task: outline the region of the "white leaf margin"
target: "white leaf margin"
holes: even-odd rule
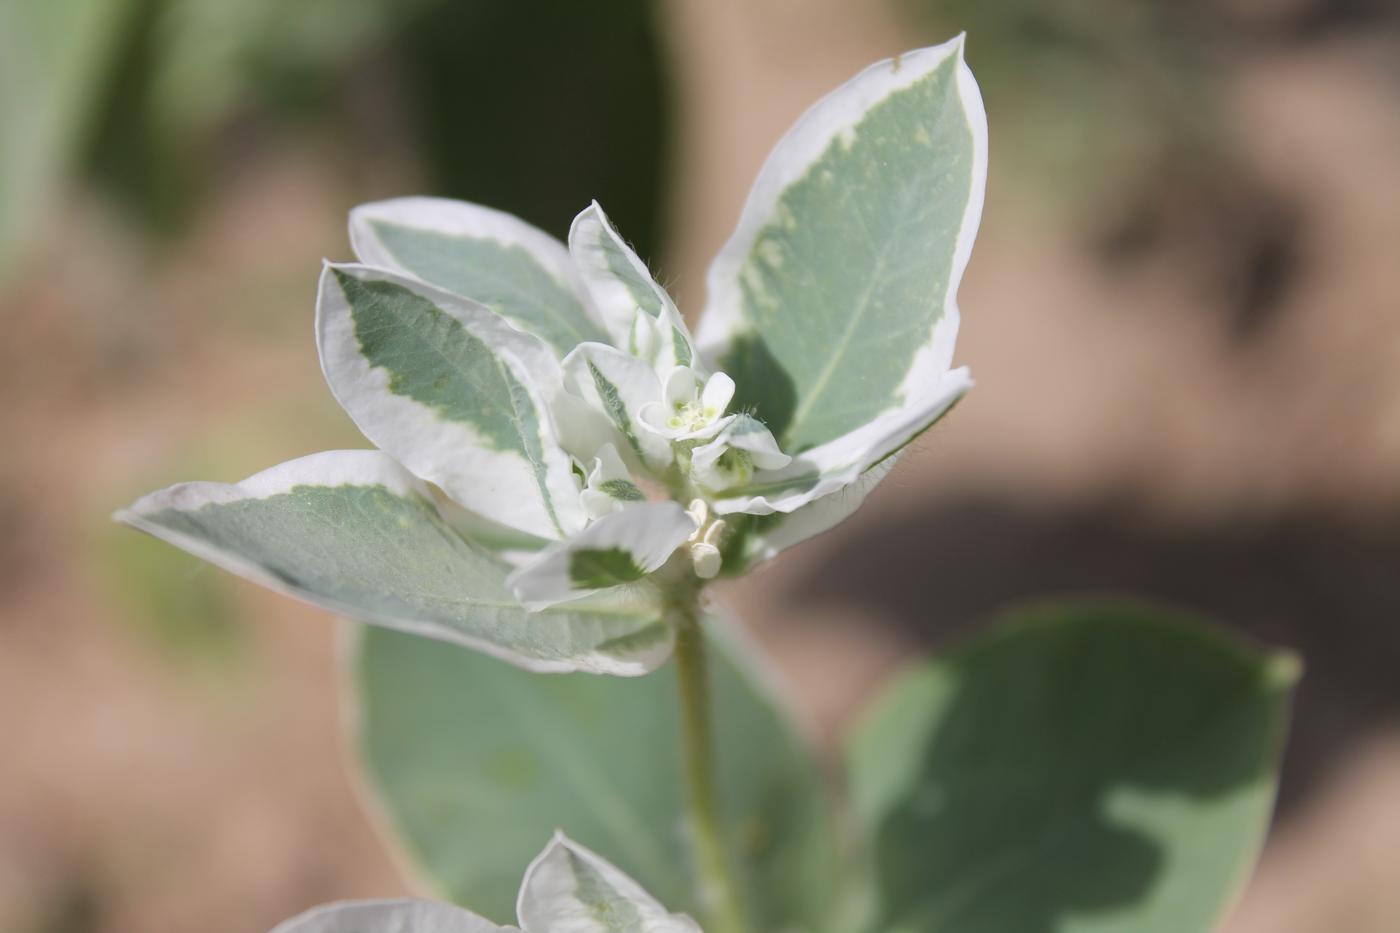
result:
[[[636,566],[646,574],[656,571],[696,530],[695,522],[677,502],[663,501],[628,506],[597,519],[581,532],[564,541],[551,545],[513,571],[506,582],[523,606],[534,611],[593,594],[627,588],[627,584],[601,589],[577,588],[570,573],[570,562],[577,552],[591,550],[621,549],[628,553]]]
[[[287,493],[299,486],[335,487],[340,486],[372,487],[381,486],[397,496],[433,501],[429,487],[386,454],[377,450],[330,450],[307,455],[273,466],[235,483],[199,481],[181,483],[146,494],[127,507],[113,512],[112,519],[147,533],[234,574],[301,601],[351,615],[360,610],[346,605],[328,606],[331,600],[299,590],[253,561],[217,547],[202,539],[149,521],[148,515],[168,510],[191,512],[210,505],[224,505],[268,498]]]
[[[670,913],[634,880],[598,854],[568,838],[562,831],[557,831],[550,843],[531,863],[524,876],[517,901],[517,915],[522,928],[529,933],[621,933],[621,928],[600,922],[576,895],[576,875],[568,863],[575,857],[602,877],[621,899],[635,908],[646,933],[703,933],[698,924],[687,915]]]
[[[625,349],[639,304],[631,291],[608,263],[606,254],[609,247],[621,255],[641,285],[653,293],[660,311],[657,317],[665,319],[669,309],[673,321],[680,318],[669,295],[654,279],[646,265],[622,238],[598,202],[594,201],[577,215],[571,224],[568,240],[568,249],[585,292],[590,296],[595,314],[603,323],[615,346]]]
[[[972,251],[983,211],[988,162],[986,110],[975,79],[964,58],[965,32],[947,42],[877,62],[811,106],[775,145],[750,191],[734,233],[713,260],[706,277],[707,302],[699,327],[697,349],[713,369],[734,338],[745,330],[738,276],[753,250],[758,235],[769,222],[784,191],[801,178],[839,136],[860,122],[870,109],[891,94],[911,86],[954,56],[957,60],[956,85],[974,143],[969,197],[956,239],[942,315],[935,324],[929,343],[918,350],[899,392],[903,395],[916,395],[949,368],[959,322],[957,293]]]
[[[425,899],[402,898],[386,900],[353,900],[336,902],[315,907],[278,925],[270,933],[516,933],[518,927],[500,926],[465,909],[449,904]]]
[[[148,515],[169,509],[192,511],[206,505],[218,505],[267,498],[286,493],[298,486],[382,486],[394,495],[421,498],[436,510],[429,487],[381,450],[331,450],[308,455],[271,467],[236,483],[198,481],[179,484],[147,494],[128,507],[113,512],[112,519],[154,536],[222,569],[288,597],[345,618],[464,647],[533,673],[589,673],[620,676],[641,676],[655,669],[671,655],[671,635],[631,659],[609,655],[595,650],[568,660],[553,660],[529,656],[450,627],[417,619],[376,612],[295,586],[240,554],[217,547],[205,540],[150,521]],[[590,605],[582,600],[570,609],[586,612],[593,608],[615,612],[627,605],[618,601]],[[634,602],[637,609],[647,608],[641,599]]]
[[[427,196],[410,196],[360,204],[350,211],[348,225],[352,249],[362,264],[379,267],[417,278],[382,241],[372,224],[377,221],[453,236],[493,240],[507,247],[519,247],[532,257],[558,285],[576,298],[595,326],[604,331],[603,322],[597,319],[567,246],[555,237],[512,214],[472,202]],[[469,300],[475,296],[461,295]]]
[[[674,456],[670,442],[651,430],[640,415],[647,404],[662,398],[662,384],[651,366],[617,348],[602,343],[584,342],[562,360],[565,385],[569,388],[558,401],[572,405],[571,399],[580,401],[594,414],[586,418],[580,413],[569,418],[574,437],[565,438],[573,446],[569,449],[580,462],[589,462],[603,442],[611,441],[626,462],[640,469],[658,473],[670,466]],[[593,375],[593,369],[613,386],[627,423],[622,425],[616,422]],[[557,404],[562,421],[571,414],[565,405]],[[585,442],[592,447],[579,446]]]
[[[904,447],[951,409],[974,386],[969,371],[962,367],[944,373],[933,392],[919,402],[886,413],[859,429],[795,457],[788,466],[778,470],[758,471],[750,488],[735,490],[714,502],[714,509],[721,514],[740,512],[762,515],[778,512],[791,513],[857,482],[867,471]],[[816,476],[813,483],[769,494],[755,491],[765,487],[797,480],[808,475]]]
[[[757,565],[772,559],[782,551],[826,532],[842,522],[856,511],[879,483],[892,471],[901,454],[895,453],[864,472],[853,482],[790,513],[780,513],[776,524],[768,528],[750,532],[742,555],[743,563],[738,572],[747,572]]]
[[[503,525],[553,541],[582,528],[586,522],[569,455],[565,452],[555,421],[558,397],[564,392],[561,366],[542,339],[519,330],[484,305],[394,271],[364,264],[325,262],[318,290],[315,327],[321,369],[332,394],[366,437],[424,479],[434,482],[459,504]],[[385,281],[412,292],[455,319],[471,336],[485,344],[529,393],[539,425],[549,499],[561,528],[554,528],[537,481],[527,461],[511,452],[493,450],[472,426],[444,418],[421,401],[391,392],[389,371],[372,363],[362,354],[349,301],[335,275],[344,273],[365,282]]]

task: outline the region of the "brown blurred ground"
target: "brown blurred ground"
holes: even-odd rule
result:
[[[1241,141],[1241,176],[1286,194],[1305,231],[1284,255],[1291,279],[1246,340],[1198,271],[1209,230],[1130,262],[1104,246],[1095,220],[1027,209],[998,174],[1008,162],[995,148],[987,218],[962,297],[964,324],[958,355],[979,381],[968,401],[908,455],[859,516],[724,594],[776,654],[829,746],[855,707],[904,656],[942,644],[1008,600],[1069,591],[1124,589],[1212,612],[1272,644],[1300,647],[1308,664],[1285,781],[1283,813],[1259,873],[1226,929],[1233,933],[1388,932],[1400,926],[1400,572],[1400,311],[1394,263],[1400,244],[1400,108],[1392,46],[1354,35],[1259,49],[1233,68],[1220,101]],[[106,525],[105,514],[147,489],[188,478],[229,479],[322,447],[363,445],[322,386],[309,330],[318,259],[348,254],[340,218],[363,190],[363,166],[312,133],[267,143],[222,174],[218,195],[193,234],[165,253],[131,241],[92,198],[74,194],[2,309],[0,483],[0,929],[20,933],[254,932],[315,901],[407,889],[359,810],[340,760],[333,626],[320,614],[188,563],[193,604],[226,621],[175,637],[142,626],[144,604],[117,579],[146,543]],[[675,0],[668,33],[681,83],[671,253],[660,265],[692,317],[701,306],[705,263],[727,234],[762,155],[804,106],[866,63],[912,44],[888,9],[851,0]],[[379,151],[373,188],[410,191],[419,183],[411,154]]]

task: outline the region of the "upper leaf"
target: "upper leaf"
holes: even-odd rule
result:
[[[517,598],[527,608],[538,609],[583,596],[595,591],[637,582],[661,567],[669,557],[696,529],[695,523],[677,503],[667,501],[631,505],[597,519],[581,532],[540,552],[512,573],[508,581]]]
[[[438,513],[425,486],[378,451],[331,451],[291,461],[235,484],[187,483],[148,495],[115,517],[237,574],[346,616],[468,646],[534,671],[575,671],[635,675],[651,670],[669,655],[670,635],[657,610],[639,600],[573,606],[567,611],[529,613],[517,603],[505,582],[509,568],[459,535]]]
[[[692,933],[701,933],[699,926],[688,916],[671,914],[634,881],[601,857],[559,833],[530,866],[520,889],[517,910],[519,920],[526,933]]]
[[[546,539],[559,539],[581,528],[586,521],[570,457],[561,447],[551,417],[551,403],[562,391],[559,365],[539,338],[518,331],[485,306],[391,272],[355,265],[326,265],[318,297],[317,331],[322,367],[333,393],[368,438],[418,475],[439,485],[457,502],[490,519]]]
[[[669,295],[653,279],[645,264],[619,236],[596,200],[575,218],[569,233],[569,249],[579,274],[616,347],[627,349],[638,310],[653,319],[663,319],[667,310],[675,310]]]
[[[783,450],[795,455],[834,441],[890,413],[927,407],[949,365],[958,324],[956,293],[980,218],[986,172],[986,121],[980,95],[964,60],[962,38],[875,64],[812,107],[777,145],[759,175],[733,235],[712,264],[707,280],[709,297],[699,336],[703,355],[738,383],[738,406],[754,413],[770,427]]]
[[[879,887],[878,929],[902,933],[1090,933],[1206,933],[1214,928],[1253,864],[1268,823],[1296,663],[1290,656],[1265,657],[1217,631],[1158,610],[1124,604],[1094,603],[1024,612],[944,660],[919,665],[902,677],[865,720],[850,745],[851,789],[857,814],[872,837]]]
[[[521,328],[545,340],[560,358],[583,341],[608,339],[604,330],[589,312],[577,288],[572,261],[565,246],[555,238],[509,214],[470,203],[439,198],[411,197],[360,205],[350,213],[350,238],[356,254],[363,263],[405,273],[460,296],[482,303]]]
[[[517,928],[499,926],[457,906],[420,899],[341,902],[318,907],[278,925],[271,933],[509,933]]]

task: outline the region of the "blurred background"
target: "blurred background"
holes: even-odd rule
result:
[[[249,933],[317,901],[409,890],[361,811],[341,758],[333,623],[107,521],[109,512],[147,490],[185,479],[234,480],[287,458],[333,446],[366,446],[322,385],[310,331],[319,259],[348,257],[344,213],[359,201],[418,192],[468,198],[512,211],[556,234],[596,196],[693,316],[702,304],[705,265],[727,235],[763,155],[805,106],[871,61],[965,30],[993,125],[987,217],[964,289],[959,361],[972,366],[979,388],[911,452],[856,517],[723,594],[778,658],[825,748],[902,658],[941,647],[1006,603],[1062,593],[1131,592],[1204,612],[1306,660],[1274,834],[1226,933],[1391,933],[1400,928],[1400,132],[1400,4],[1389,0],[624,0],[592,4],[545,0],[0,0],[0,848],[0,929],[8,933]]]

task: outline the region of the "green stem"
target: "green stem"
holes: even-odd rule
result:
[[[743,933],[746,929],[735,876],[724,842],[715,776],[714,747],[710,715],[704,634],[697,616],[697,592],[691,591],[673,610],[675,641],[674,656],[680,708],[680,723],[690,836],[701,902],[707,913],[708,933]]]

